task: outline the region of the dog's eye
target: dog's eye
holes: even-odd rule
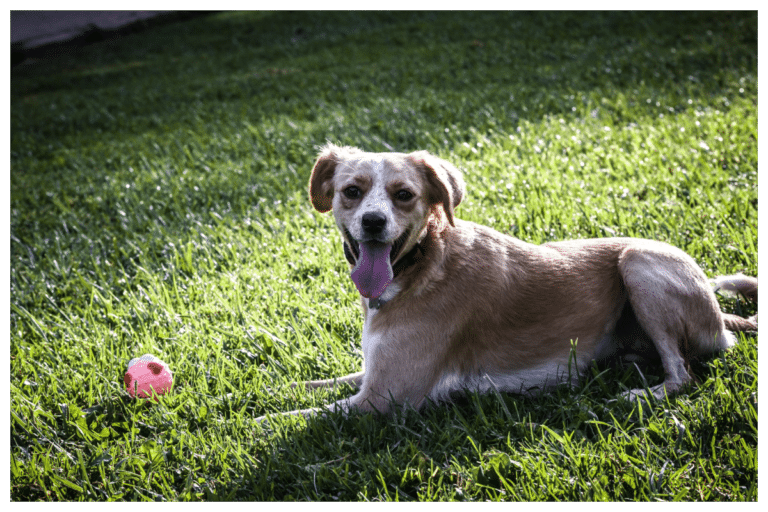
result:
[[[344,195],[348,198],[351,199],[356,199],[360,197],[361,193],[361,191],[358,187],[354,186],[349,186],[343,190]]]
[[[413,196],[413,194],[407,190],[403,189],[395,193],[395,198],[400,201],[406,201],[410,200]]]

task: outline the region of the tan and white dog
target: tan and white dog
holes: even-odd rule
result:
[[[333,211],[351,270],[351,277],[360,293],[365,318],[362,339],[364,371],[346,377],[305,383],[312,388],[348,383],[360,389],[355,395],[327,406],[331,409],[387,412],[394,402],[419,408],[427,398],[438,400],[460,390],[495,390],[526,394],[540,392],[564,381],[574,383],[591,362],[660,358],[665,372],[665,382],[649,389],[656,399],[676,393],[691,380],[686,359],[730,348],[736,340],[731,331],[757,330],[757,322],[721,312],[711,284],[691,257],[680,250],[662,242],[629,238],[578,240],[533,245],[453,216],[466,190],[461,174],[453,165],[426,152],[404,153],[368,153],[354,148],[329,145],[321,151],[309,181],[311,203],[319,212]],[[757,299],[757,279],[740,275],[718,278],[715,284]],[[639,388],[623,394],[631,399],[645,392]],[[317,408],[287,413],[313,415]]]

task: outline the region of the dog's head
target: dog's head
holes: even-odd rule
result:
[[[310,201],[320,213],[333,209],[337,225],[356,261],[351,276],[362,296],[371,298],[380,296],[393,277],[392,266],[417,243],[432,217],[436,217],[437,225],[454,224],[454,208],[461,202],[464,192],[464,183],[460,172],[451,164],[424,151],[407,154],[401,153],[369,153],[353,148],[328,145],[320,153],[314,167],[309,184]]]

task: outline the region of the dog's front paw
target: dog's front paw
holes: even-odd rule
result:
[[[670,389],[667,388],[665,384],[660,384],[647,389],[634,389],[626,391],[620,395],[623,399],[633,402],[646,402],[649,400],[662,400],[669,395],[673,394],[674,388],[670,394]]]
[[[623,399],[632,402],[644,401],[650,396],[645,389],[632,389],[618,395]]]

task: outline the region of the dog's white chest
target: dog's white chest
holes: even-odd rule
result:
[[[364,368],[373,368],[375,355],[381,344],[386,342],[384,331],[374,331],[372,325],[374,317],[382,313],[379,308],[370,308],[370,299],[366,299],[367,311],[365,321],[363,326],[362,341],[362,346],[364,358]],[[400,290],[398,285],[391,283],[386,289],[380,298],[381,302],[385,303],[393,299]]]
[[[381,341],[381,334],[377,335],[372,333],[371,330],[372,319],[376,314],[378,310],[368,308],[366,318],[363,326],[362,339],[362,347],[364,358],[364,370],[373,367],[373,350]]]

